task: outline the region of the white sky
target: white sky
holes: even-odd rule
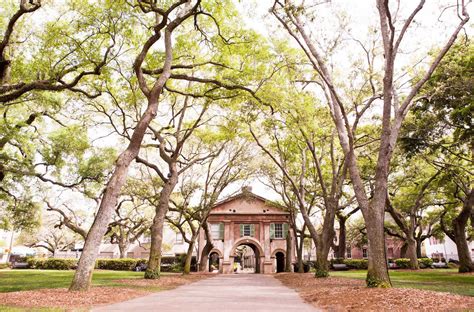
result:
[[[413,52],[406,56],[401,55],[398,59],[400,65],[405,65],[411,63],[427,53],[432,47],[444,45],[454,26],[458,21],[451,10],[447,10],[443,15],[440,22],[437,21],[441,11],[440,6],[455,4],[457,0],[428,0],[424,8],[415,19],[419,24],[415,32],[408,32],[403,49],[408,52]],[[330,3],[318,7],[318,19],[312,24],[310,28],[314,36],[321,40],[320,30],[324,30],[329,40],[334,34],[331,30],[335,22],[333,15],[335,8],[344,10],[349,21],[352,36],[362,40],[366,37],[368,27],[372,25],[378,25],[378,17],[375,6],[375,0],[334,0]],[[263,35],[281,38],[287,38],[290,43],[295,44],[285,31],[278,27],[278,21],[271,15],[267,13],[274,1],[246,1],[234,1],[244,16],[243,22]],[[339,71],[344,71],[350,63],[351,58],[362,51],[353,43],[346,43],[353,49],[346,49],[332,61],[340,67]],[[278,195],[259,181],[255,180],[250,183],[255,193],[272,200],[278,199]],[[54,5],[34,13],[35,24],[40,24],[54,16]],[[402,8],[400,12],[401,16],[406,17],[418,1],[404,0],[400,2]],[[235,185],[227,190],[226,195],[235,192],[241,185]],[[472,35],[473,26],[472,21],[467,28],[468,35]],[[64,0],[56,0],[52,3],[63,4]],[[469,12],[474,15],[472,3],[469,7]],[[18,2],[13,0],[7,0],[7,3]],[[401,29],[398,24],[397,29]]]

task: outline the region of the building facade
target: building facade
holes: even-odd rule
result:
[[[207,220],[211,227],[212,237],[214,247],[209,254],[209,264],[206,271],[216,271],[227,274],[232,273],[239,268],[244,268],[249,265],[254,265],[254,273],[273,273],[285,270],[286,257],[290,257],[292,263],[295,263],[295,254],[292,250],[287,256],[287,238],[292,241],[291,245],[295,246],[294,239],[288,229],[290,215],[280,207],[269,203],[263,198],[252,193],[248,190],[244,190],[239,194],[217,203],[212,209]],[[206,243],[205,232],[201,229],[198,245],[200,256]],[[248,255],[249,251],[253,255]],[[248,248],[241,247],[246,245]]]
[[[438,239],[434,237],[431,237],[423,242],[424,248],[427,256],[431,258],[437,258],[439,259],[444,258],[446,261],[453,260],[459,261],[456,244],[447,236],[442,239]],[[468,244],[470,252],[471,257],[474,261],[474,241],[470,241]]]

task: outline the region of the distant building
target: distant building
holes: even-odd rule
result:
[[[278,206],[270,204],[266,199],[252,193],[248,187],[239,194],[228,198],[216,204],[210,212],[208,219],[211,229],[214,248],[209,253],[209,262],[206,268],[210,271],[217,271],[221,273],[231,273],[242,270],[246,272],[265,273],[281,272],[285,270],[286,256],[291,257],[291,263],[295,262],[294,248],[289,256],[287,250],[286,236],[290,234],[290,239],[293,240],[292,246],[295,246],[293,238],[288,230],[289,218],[289,213]],[[198,245],[200,255],[206,243],[204,232],[201,228]]]
[[[435,258],[445,258],[448,262],[450,259],[455,260],[459,260],[456,244],[447,236],[442,239],[438,239],[434,237],[431,237],[423,242],[426,253],[428,257]],[[468,243],[470,251],[471,257],[474,261],[474,242],[472,241]]]
[[[163,255],[164,257],[187,253],[188,245],[183,239],[182,235],[180,233],[176,233],[166,222],[163,231]],[[148,259],[150,252],[149,248],[151,240],[149,236],[143,235],[139,240],[139,241],[131,245],[126,252],[126,258],[143,258]],[[107,258],[111,259],[120,257],[120,252],[117,244],[113,244],[106,242],[101,244],[98,257],[101,258]],[[64,251],[57,251],[55,255],[56,258],[79,258],[82,250],[83,242],[76,244],[75,249]],[[196,256],[196,250],[192,253]]]

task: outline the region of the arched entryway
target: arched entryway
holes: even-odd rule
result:
[[[260,264],[259,260],[260,256],[258,250],[254,245],[250,244],[242,244],[236,248],[234,259],[234,271],[237,273],[260,273]]]
[[[211,252],[209,255],[209,272],[220,272],[220,255],[216,252]]]
[[[280,251],[275,254],[276,262],[276,271],[277,273],[284,272],[285,270],[285,257],[284,253]]]
[[[262,273],[262,258],[264,254],[263,250],[259,243],[255,239],[251,238],[244,238],[237,241],[234,245],[232,249],[231,256],[233,258],[232,269],[235,273]]]

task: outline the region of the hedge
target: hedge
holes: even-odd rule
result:
[[[394,259],[394,261],[398,268],[405,269],[410,268],[410,259],[406,258],[401,258],[397,259]],[[421,269],[422,268],[429,268],[432,266],[433,262],[433,260],[429,258],[418,258],[418,263]]]
[[[368,269],[368,260],[364,259],[345,259],[343,263],[347,265],[350,269]]]
[[[410,259],[406,258],[400,258],[398,259],[394,259],[394,261],[397,267],[403,269],[409,268],[410,266]]]
[[[77,265],[77,259],[72,259],[50,258],[45,259],[31,258],[27,258],[28,267],[32,269],[56,270],[64,270],[75,269]]]
[[[138,263],[141,259],[127,258],[123,258],[119,259],[97,259],[95,268],[98,269],[108,270],[129,271],[134,270]]]
[[[78,259],[70,259],[52,258],[42,259],[30,257],[26,259],[29,268],[34,269],[66,270],[71,269],[76,269]],[[147,264],[147,259],[123,258],[121,259],[97,259],[95,267],[97,269],[124,271],[130,271],[135,270],[136,267],[141,264]],[[162,263],[161,272],[182,272],[184,267],[185,256],[179,255],[176,257],[162,257]],[[191,263],[191,270],[195,271],[197,267],[196,257],[193,257]]]
[[[429,258],[419,258],[418,261],[421,268],[431,268],[433,263],[433,259]]]
[[[8,263],[0,263],[0,269],[5,269],[10,267],[10,264]]]

